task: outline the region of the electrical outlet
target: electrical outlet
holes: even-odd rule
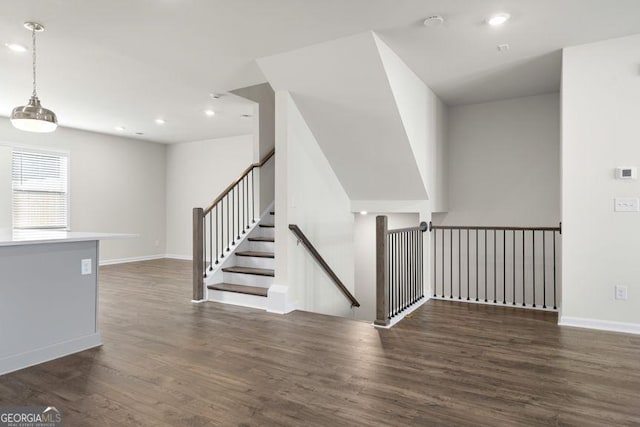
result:
[[[90,275],[92,272],[92,259],[82,259],[81,262],[81,274],[84,275]]]
[[[615,288],[615,299],[620,300],[627,300],[628,296],[628,294],[627,287],[625,286],[616,285]]]

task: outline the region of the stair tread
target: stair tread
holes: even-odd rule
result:
[[[249,251],[242,251],[234,253],[238,256],[248,257],[269,258],[273,258],[275,257],[273,252],[250,251]]]
[[[206,286],[210,289],[230,292],[267,297],[268,288],[252,286],[242,285],[227,283],[218,283]]]
[[[276,226],[273,224],[259,224],[259,227],[264,228],[273,228]]]
[[[274,276],[274,269],[255,268],[251,267],[234,266],[221,269],[223,272],[234,273],[248,274],[266,276]]]
[[[247,239],[250,241],[261,242],[273,242],[276,240],[272,237],[251,237]]]

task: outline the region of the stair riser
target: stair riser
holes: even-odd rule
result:
[[[268,269],[275,269],[275,259],[271,258],[249,257],[237,256],[235,265],[244,267],[248,267]]]
[[[248,246],[246,250],[254,251],[269,252],[274,252],[274,242],[247,242]]]
[[[275,235],[275,229],[273,228],[268,228],[258,227],[255,232],[252,236],[253,237],[274,237]]]
[[[237,273],[223,272],[223,281],[226,283],[230,283],[242,285],[246,285],[262,287],[267,287],[271,286],[274,282],[274,277],[270,276],[265,276]]]
[[[229,292],[214,290],[208,290],[208,300],[210,301],[221,302],[229,304],[237,305],[262,309],[267,309],[267,298],[258,296]]]

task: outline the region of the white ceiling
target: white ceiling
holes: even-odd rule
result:
[[[43,105],[57,112],[61,125],[113,134],[116,126],[127,126],[127,136],[134,132],[143,132],[142,139],[171,143],[250,133],[253,125],[239,115],[252,111],[253,106],[232,96],[216,102],[208,97],[211,91],[225,91],[264,82],[255,59],[373,29],[448,105],[455,105],[549,92],[559,90],[561,47],[640,33],[640,1],[634,0],[210,0],[33,0],[2,2],[0,17],[0,47],[9,41],[29,45],[29,34],[21,25],[26,20],[37,20],[48,28],[39,38],[39,92]],[[13,107],[26,102],[30,94],[30,55],[20,55],[3,48],[0,52],[0,115],[8,116]],[[510,12],[513,18],[503,28],[489,28],[483,21],[491,12]],[[446,20],[442,27],[426,28],[420,22],[431,14],[441,14]],[[206,118],[201,111],[211,107],[219,113],[213,118]],[[509,43],[512,49],[506,53],[497,52],[497,44]],[[168,123],[158,127],[152,120],[161,115]]]

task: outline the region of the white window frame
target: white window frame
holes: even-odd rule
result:
[[[65,227],[48,228],[44,227],[38,228],[30,228],[26,229],[20,228],[15,228],[14,224],[13,207],[13,200],[14,194],[13,185],[12,183],[11,196],[11,204],[12,228],[14,231],[19,230],[50,230],[69,231],[71,222],[71,158],[69,150],[62,150],[51,148],[44,149],[41,147],[29,145],[15,144],[2,144],[11,146],[11,170],[13,167],[13,156],[15,152],[19,152],[63,157],[67,157],[67,171],[66,194],[67,215],[66,216],[67,222]]]

